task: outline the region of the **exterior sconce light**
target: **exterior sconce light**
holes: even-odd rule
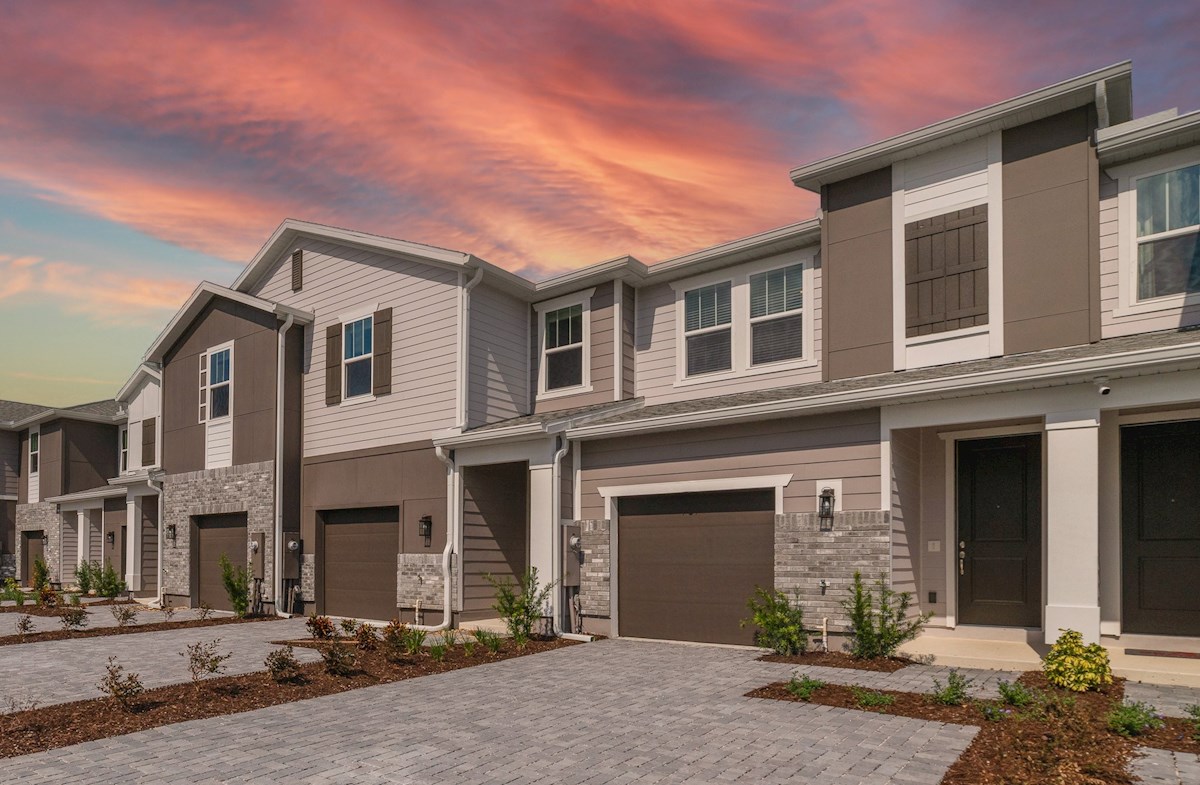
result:
[[[254,540],[249,541],[249,549],[252,554],[258,552],[259,548],[259,543]]]
[[[425,547],[431,547],[432,529],[433,524],[431,515],[420,516],[418,523],[418,535],[423,538]]]
[[[115,531],[110,531],[105,534],[106,543],[111,546],[115,544]]]
[[[44,530],[41,537],[43,547],[46,547],[48,543],[48,535]]]
[[[835,506],[835,490],[830,487],[826,487],[821,490],[818,501],[819,530],[823,532],[832,531]]]
[[[572,534],[568,541],[569,548],[576,553],[580,552],[581,548],[581,537],[577,534]]]
[[[167,538],[173,543],[176,541],[176,524],[168,524],[165,528],[165,533]]]

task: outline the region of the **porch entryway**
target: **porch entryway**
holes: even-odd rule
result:
[[[466,621],[494,618],[495,589],[487,578],[516,581],[523,575],[529,563],[529,468],[526,462],[507,463],[464,467],[462,471],[462,602],[460,619]],[[553,576],[543,574],[538,577],[543,584],[551,580]]]

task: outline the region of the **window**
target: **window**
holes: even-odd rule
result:
[[[1200,292],[1200,163],[1140,178],[1136,182],[1136,290],[1138,301],[1176,295],[1183,295]]]
[[[129,470],[129,454],[128,431],[127,427],[122,426],[119,432],[119,464],[121,473]]]
[[[583,304],[576,304],[546,312],[544,316],[544,342],[545,390],[549,391],[575,387],[583,385],[583,342]]]
[[[229,416],[231,401],[231,347],[211,351],[200,355],[199,390],[199,421],[204,422]]]
[[[760,365],[801,358],[803,353],[803,264],[799,264],[750,275],[751,365]]]
[[[29,441],[29,471],[31,475],[38,474],[39,470],[40,446],[40,431],[31,431]]]
[[[343,333],[343,362],[344,398],[368,395],[372,393],[373,318],[369,316],[345,323]]]
[[[684,298],[685,317],[684,330],[686,350],[686,376],[692,376],[729,370],[732,366],[732,284],[728,281],[685,291]]]

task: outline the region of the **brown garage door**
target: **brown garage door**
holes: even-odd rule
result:
[[[321,515],[323,535],[321,582],[323,590],[319,601],[323,614],[373,620],[389,620],[397,615],[397,556],[400,544],[399,509],[395,507],[324,511]]]
[[[755,491],[626,498],[619,502],[617,563],[619,634],[623,636],[733,644],[753,644],[753,628],[740,628],[739,621],[749,615],[745,604],[757,586],[772,588],[774,576],[774,497],[771,491]]]
[[[197,519],[196,524],[197,545],[195,549],[198,601],[218,610],[233,610],[224,587],[220,565],[220,556],[225,555],[234,566],[247,564],[247,517],[245,513],[205,516]]]

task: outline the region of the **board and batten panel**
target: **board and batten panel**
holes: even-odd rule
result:
[[[635,359],[636,392],[648,405],[818,382],[822,379],[823,343],[823,327],[822,264],[818,256],[813,267],[812,290],[805,293],[805,306],[813,309],[813,352],[819,363],[814,366],[747,375],[706,382],[677,385],[677,348],[676,293],[669,283],[655,284],[638,290],[636,298]],[[728,268],[731,275],[737,275],[737,266]]]
[[[891,455],[891,519],[892,585],[895,590],[911,592],[916,599],[914,611],[922,612],[924,598],[918,595],[920,581],[921,461],[921,429],[893,430],[890,435]]]
[[[18,492],[21,441],[18,432],[0,432],[0,495],[7,495],[16,496]]]
[[[606,513],[598,487],[793,474],[793,481],[784,489],[784,512],[815,512],[819,481],[842,479],[842,507],[846,510],[879,510],[880,504],[879,410],[864,410],[813,417],[784,419],[588,441],[582,449],[582,519],[603,519]]]
[[[596,286],[590,300],[589,355],[590,391],[535,401],[534,412],[541,413],[603,403],[614,400],[614,332],[615,326],[614,282],[605,282]],[[541,361],[540,347],[535,347],[534,355],[536,363]],[[533,341],[538,341],[538,331],[533,333]]]
[[[621,399],[628,399],[636,396],[636,356],[635,341],[637,314],[637,291],[631,285],[622,283],[623,295],[621,314],[622,320],[622,334],[621,338],[622,354],[622,382]]]
[[[126,403],[128,414],[128,467],[130,472],[142,469],[143,422],[152,418],[158,418],[160,414],[160,394],[159,383],[151,378],[144,378],[137,386]]]
[[[305,351],[303,443],[305,455],[320,455],[429,439],[432,432],[450,427],[456,422],[459,272],[422,262],[305,238],[284,252],[252,294],[314,313],[316,323],[308,328]],[[339,316],[365,308],[393,308],[392,392],[369,402],[325,405],[325,329],[339,320]],[[291,253],[303,249],[303,289],[291,290]]]
[[[475,288],[470,295],[470,363],[468,371],[468,425],[473,427],[526,414],[529,398],[528,332],[529,318],[529,305],[521,300],[484,283]]]

